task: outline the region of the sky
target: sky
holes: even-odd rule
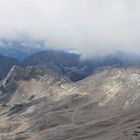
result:
[[[116,51],[121,50],[138,53],[140,52],[140,0],[0,0],[0,38],[13,39],[18,39],[23,36],[27,36],[34,39],[41,39],[45,41],[45,47],[50,49],[72,49],[78,51],[85,57],[90,57],[110,54]]]

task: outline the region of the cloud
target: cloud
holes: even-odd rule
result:
[[[113,52],[119,50],[131,51],[135,52],[139,52],[140,48],[140,1],[138,0],[11,0],[0,0],[0,38],[19,38],[20,35],[23,34],[27,35],[35,39],[43,39],[46,43],[46,47],[56,49],[74,49],[80,51],[84,57],[91,57],[97,55],[105,55]]]

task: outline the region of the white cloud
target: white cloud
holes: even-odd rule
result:
[[[130,51],[139,52],[140,48],[140,1],[138,0],[0,0],[0,38],[17,38],[21,34],[26,34],[34,38],[41,39],[45,39],[46,43],[46,47],[51,47],[59,49],[68,48],[73,48],[80,51],[83,55],[88,56],[101,55],[116,51],[117,50],[123,50]]]

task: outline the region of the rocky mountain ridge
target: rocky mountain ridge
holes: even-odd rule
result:
[[[7,57],[0,57],[1,60],[0,65],[4,65],[0,67],[0,76],[2,80],[5,76],[6,76],[10,69],[13,65],[18,65],[23,67],[30,66],[46,66],[54,72],[64,76],[68,77],[73,81],[78,81],[83,79],[107,67],[130,67],[135,66],[140,67],[140,57],[136,55],[122,53],[122,52],[114,54],[99,58],[88,59],[82,60],[79,54],[70,53],[62,51],[50,50],[46,50],[48,51],[44,51],[36,53],[28,57],[24,60],[20,62],[17,62],[17,60],[11,58]]]

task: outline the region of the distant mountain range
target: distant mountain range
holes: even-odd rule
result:
[[[83,79],[88,76],[96,72],[105,68],[106,67],[121,67],[136,66],[140,66],[140,56],[132,54],[120,52],[117,52],[111,55],[108,55],[104,57],[96,57],[92,59],[82,60],[81,61],[80,55],[76,54],[67,53],[62,51],[53,51],[49,50],[51,51],[45,51],[39,52],[28,57],[20,64],[23,66],[28,66],[45,65],[49,67],[52,70],[62,75],[67,76],[73,81],[77,81]]]
[[[44,46],[43,42],[39,41],[10,41],[0,40],[0,55],[1,53],[0,60],[0,79],[4,78],[12,67],[14,65],[19,65],[24,67],[29,66],[34,66],[41,65],[46,66],[56,73],[63,75],[70,78],[72,81],[76,81],[81,80],[90,75],[97,72],[98,71],[103,69],[106,67],[121,67],[136,66],[140,66],[140,56],[138,55],[133,54],[129,53],[119,52],[102,57],[93,57],[93,59],[81,60],[80,54],[76,53],[72,53],[68,51],[45,50],[44,49],[43,44]]]
[[[0,43],[0,53],[1,55],[11,57],[17,59],[18,61],[22,61],[23,60],[27,57],[37,52],[44,50],[43,47],[44,45],[42,41],[38,41],[26,40],[28,41],[21,40],[17,41],[16,39],[16,41],[12,40],[13,41],[9,40],[2,40],[1,38]]]

